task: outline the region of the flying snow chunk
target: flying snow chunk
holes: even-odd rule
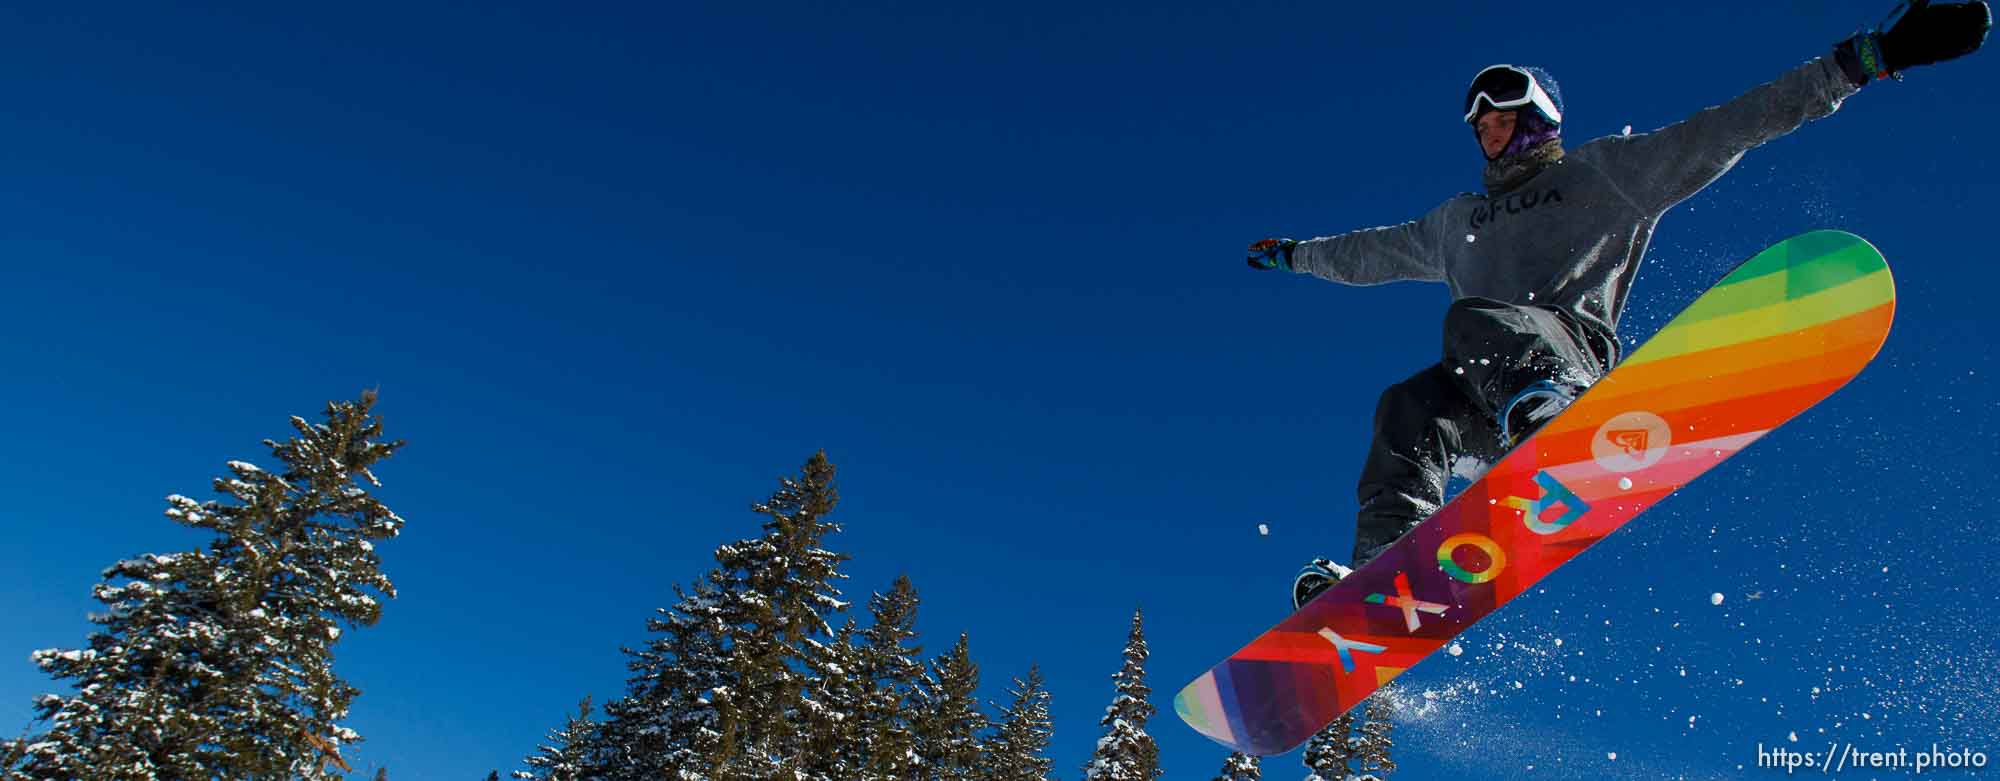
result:
[[[1257,528],[1260,535],[1264,536],[1268,536],[1269,532],[1268,524],[1259,524]]]
[[[1472,243],[1476,242],[1476,235],[1472,234],[1468,234],[1464,237],[1467,243]]]
[[[1462,655],[1463,651],[1463,647],[1458,643],[1454,642],[1447,650],[1447,653],[1455,657]]]
[[[1724,594],[1717,592],[1711,595],[1710,600],[1712,605],[1720,606],[1724,601]]]
[[[1794,743],[1798,742],[1797,732],[1793,731],[1788,734],[1788,740]]]
[[[1621,135],[1626,136],[1630,136],[1632,132],[1632,126],[1628,124],[1622,127]]]
[[[1634,484],[1629,477],[1619,477],[1618,484],[1620,490],[1630,490]]]
[[[1614,761],[1617,759],[1617,752],[1608,752],[1607,757],[1609,760]]]

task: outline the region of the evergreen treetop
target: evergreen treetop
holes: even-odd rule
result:
[[[1084,781],[1153,781],[1161,776],[1156,744],[1144,728],[1156,711],[1148,701],[1151,691],[1145,682],[1144,664],[1149,655],[1143,635],[1143,614],[1135,609],[1123,654],[1124,663],[1113,677],[1116,696],[1100,723],[1104,731],[1095,748],[1092,759],[1084,766]]]
[[[1010,691],[1011,703],[999,708],[1000,718],[998,725],[985,747],[985,778],[991,781],[1047,781],[1053,762],[1044,755],[1053,737],[1053,725],[1049,709],[1051,700],[1038,666],[1031,666],[1025,679],[1016,678]]]
[[[362,736],[340,724],[358,691],[332,671],[333,650],[345,627],[370,626],[381,617],[377,595],[393,597],[396,589],[381,568],[373,544],[397,536],[405,522],[369,492],[380,484],[371,470],[404,444],[382,439],[371,390],[355,401],[328,403],[323,424],[292,417],[293,438],[263,443],[282,467],[276,474],[246,461],[231,461],[213,487],[225,499],[200,502],[176,494],[167,498],[169,519],[213,535],[205,550],[135,556],[107,567],[93,595],[109,609],[89,617],[99,627],[83,649],[37,651],[32,658],[50,677],[74,683],[76,695],[42,695],[34,705],[47,733],[0,744],[0,754],[18,757],[7,769],[8,779],[149,778],[316,779],[330,777],[329,766],[349,770],[339,750]]]
[[[1261,777],[1260,761],[1258,757],[1233,751],[1226,759],[1215,781],[1258,781]]]

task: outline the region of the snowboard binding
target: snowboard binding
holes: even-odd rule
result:
[[[1295,576],[1292,595],[1294,610],[1301,608],[1315,597],[1352,572],[1351,568],[1333,562],[1327,559],[1315,559],[1309,563]]]
[[[1542,425],[1568,407],[1580,394],[1575,389],[1547,380],[1539,380],[1518,393],[1502,407],[1499,417],[1501,446],[1506,449],[1512,449]]]

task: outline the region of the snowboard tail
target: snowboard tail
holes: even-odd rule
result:
[[[1816,231],[1785,240],[1742,263],[1544,427],[1501,459],[1470,487],[1369,562],[1180,691],[1174,709],[1191,727],[1235,750],[1262,756],[1290,751],[1399,674],[1623,524],[1850,381],[1875,356],[1887,335],[1894,313],[1894,282],[1881,253],[1860,237],[1837,231]]]

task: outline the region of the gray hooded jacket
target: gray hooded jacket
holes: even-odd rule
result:
[[[1512,189],[1487,195],[1459,194],[1415,221],[1299,242],[1292,254],[1293,270],[1349,285],[1371,285],[1403,280],[1447,282],[1454,298],[1479,297],[1515,304],[1559,308],[1613,331],[1659,216],[1721,176],[1749,150],[1834,111],[1856,89],[1829,56],[1809,62],[1722,105],[1703,110],[1688,119],[1647,134],[1608,136],[1585,143]]]

